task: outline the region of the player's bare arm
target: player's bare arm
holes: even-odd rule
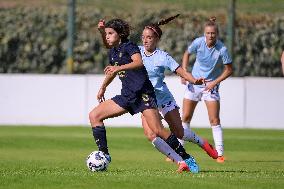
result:
[[[131,56],[132,61],[131,63],[118,66],[107,66],[104,71],[106,73],[104,74],[109,74],[118,73],[119,71],[126,70],[136,69],[144,66],[143,64],[141,55],[138,53],[136,53]]]
[[[187,81],[197,85],[200,85],[204,83],[204,78],[200,78],[196,79],[192,76],[192,74],[184,70],[183,68],[179,67],[176,71],[177,74],[183,79],[187,80]]]
[[[224,64],[224,69],[221,75],[213,81],[206,83],[206,89],[204,90],[211,90],[218,84],[227,78],[231,75],[232,75],[233,71],[233,69],[232,64],[226,64],[225,66]]]
[[[110,75],[106,75],[106,76],[97,94],[97,99],[100,103],[101,102],[105,101],[105,97],[104,96],[107,86],[112,82],[116,75],[114,74]]]
[[[98,27],[97,27],[100,33],[104,44],[107,49],[110,49],[111,48],[107,42],[106,40],[105,25],[105,20],[101,19],[100,20],[98,24]]]
[[[187,69],[189,61],[190,53],[189,55],[188,51],[185,51],[182,59],[182,69],[186,71],[187,71]],[[186,84],[186,80],[183,78],[181,78],[181,83],[185,85]]]

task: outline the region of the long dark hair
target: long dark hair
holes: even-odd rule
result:
[[[145,26],[145,28],[150,29],[156,34],[158,38],[162,38],[161,37],[163,33],[160,27],[158,26],[164,25],[168,23],[178,17],[181,14],[177,14],[177,15],[169,17],[170,18],[163,19],[156,23],[148,24],[150,25]]]
[[[130,33],[130,28],[129,24],[125,21],[121,19],[113,19],[109,21],[105,24],[105,28],[111,28],[115,30],[118,34],[120,37],[122,41],[126,41]]]

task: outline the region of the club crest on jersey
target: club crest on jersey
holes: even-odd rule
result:
[[[149,96],[146,94],[142,94],[142,99],[144,102],[148,102],[149,100]]]

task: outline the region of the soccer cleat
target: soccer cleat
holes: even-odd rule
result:
[[[219,163],[224,163],[225,160],[224,156],[220,156],[215,160]]]
[[[179,167],[177,171],[178,173],[182,173],[184,171],[189,172],[190,170],[186,162],[185,161],[181,161],[179,162],[178,163]]]
[[[210,144],[209,144],[207,140],[204,140],[203,149],[208,155],[214,159],[217,159],[218,157],[218,153],[216,149]]]
[[[111,161],[111,156],[109,154],[105,154],[105,156],[109,164]]]
[[[199,171],[199,167],[195,160],[193,156],[191,156],[183,161],[185,161],[185,162],[188,166],[191,173],[198,173]]]

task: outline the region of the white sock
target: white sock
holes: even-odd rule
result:
[[[157,137],[153,139],[152,143],[156,149],[168,157],[173,160],[177,163],[181,161],[183,161],[182,157],[175,152],[162,138],[158,137]]]
[[[218,153],[218,156],[223,156],[224,151],[223,138],[222,128],[221,125],[215,125],[217,126],[212,126],[212,132],[215,145],[215,147]]]
[[[203,139],[196,134],[190,129],[189,124],[189,123],[182,122],[182,123],[184,130],[184,135],[183,140],[189,141],[194,143],[200,146],[201,147],[203,147],[204,142]]]
[[[182,139],[177,138],[181,145],[184,146],[185,145],[185,141]]]

